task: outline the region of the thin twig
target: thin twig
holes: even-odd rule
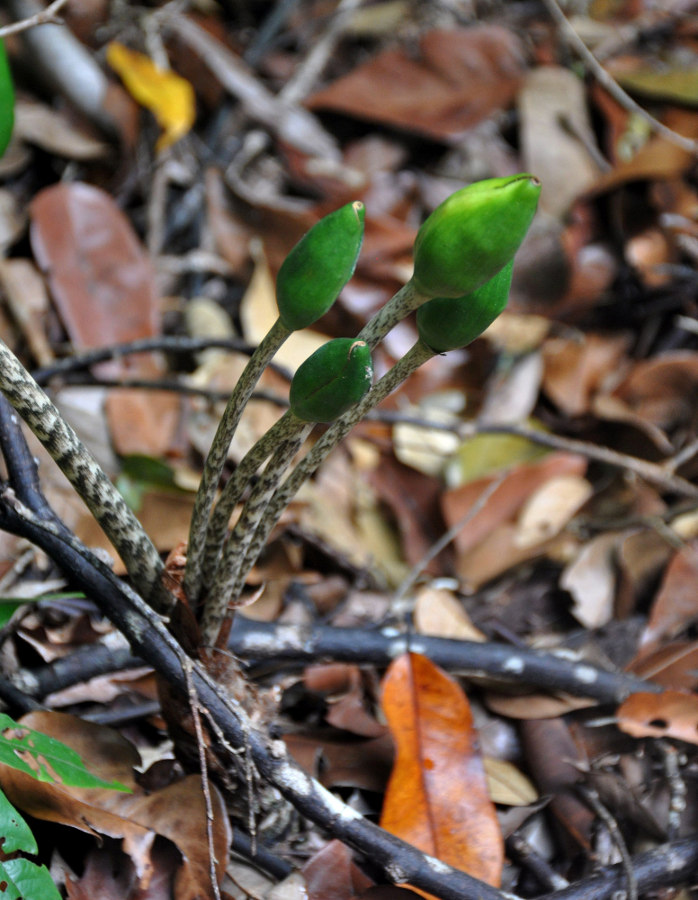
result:
[[[626,110],[636,114],[648,123],[653,132],[693,155],[698,154],[698,142],[682,135],[661,123],[631,97],[603,67],[582,40],[559,6],[557,0],[543,0],[543,3],[550,15],[561,30],[565,39],[577,52],[596,79],[609,94]]]
[[[85,369],[98,363],[148,351],[161,351],[175,353],[190,353],[212,349],[223,349],[251,356],[257,348],[239,338],[192,337],[184,336],[160,335],[154,337],[135,340],[130,342],[115,344],[76,353],[53,362],[49,365],[33,370],[31,374],[40,385],[45,385],[54,377]],[[286,378],[291,379],[288,370],[272,361],[269,366]]]
[[[51,24],[61,24],[62,20],[57,15],[60,10],[66,5],[69,0],[53,0],[53,2],[45,9],[18,22],[6,26],[0,27],[0,39],[22,32],[40,25]]]
[[[340,0],[325,31],[313,41],[312,49],[303,62],[297,67],[292,76],[279,93],[279,98],[288,103],[296,104],[302,101],[312,89],[333,53],[334,49],[344,30],[352,12],[362,4],[363,0]]]
[[[206,829],[209,859],[209,873],[214,896],[214,900],[221,900],[221,895],[217,877],[215,849],[213,830],[214,813],[212,804],[206,756],[206,750],[199,710],[199,700],[192,679],[192,663],[187,659],[184,666],[189,702],[194,728],[197,746],[205,807],[206,819]]]
[[[633,868],[632,859],[626,843],[615,819],[602,803],[596,791],[592,788],[578,784],[577,789],[585,801],[606,826],[620,855],[626,878],[626,884],[627,900],[638,900],[638,889],[637,880]]]
[[[667,472],[663,466],[585,441],[560,436],[514,424],[501,425],[482,423],[467,423],[455,429],[463,439],[478,433],[504,433],[523,437],[535,443],[555,449],[578,454],[614,467],[630,471],[652,484],[667,491],[691,498],[698,498],[698,487],[686,479]]]

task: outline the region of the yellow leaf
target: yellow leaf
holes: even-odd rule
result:
[[[129,49],[123,45],[116,42],[110,42],[107,47],[107,62],[118,73],[127,89],[137,102],[152,112],[163,131],[156,145],[158,152],[173,144],[187,133],[192,126],[195,118],[195,100],[193,88],[189,82],[172,72],[158,68],[148,56]]]

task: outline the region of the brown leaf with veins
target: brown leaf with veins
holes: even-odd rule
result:
[[[75,349],[86,349],[161,334],[159,301],[152,262],[125,216],[108,194],[88,184],[63,182],[43,190],[32,200],[30,237],[35,257],[47,276],[53,298]],[[160,457],[170,448],[179,417],[179,399],[174,393],[119,390],[109,394],[107,406],[112,434],[118,452],[122,454],[144,453]],[[163,361],[151,354],[141,354],[101,365],[99,372],[108,377],[157,378],[165,373]]]
[[[382,700],[384,712],[396,744],[396,760],[386,792],[380,824],[385,829],[435,857],[495,886],[500,883],[503,860],[503,843],[494,806],[490,798],[476,731],[467,697],[456,682],[424,656],[410,653],[402,656],[391,665],[384,679]]]

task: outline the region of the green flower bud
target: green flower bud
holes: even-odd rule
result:
[[[291,251],[282,264],[277,277],[277,301],[281,320],[286,327],[293,331],[308,327],[328,311],[353,273],[357,262],[363,238],[365,211],[363,203],[357,201],[346,205],[324,217],[311,228]]]
[[[436,208],[419,230],[414,246],[414,284],[421,293],[438,298],[460,297],[472,291],[491,278],[513,257],[524,237],[535,213],[541,188],[539,180],[530,174],[519,174],[511,177],[489,179],[474,183],[456,192]]]
[[[5,49],[4,44],[0,39],[0,157],[4,154],[11,137],[14,124],[14,113],[15,99],[13,83]]]
[[[296,371],[290,386],[290,406],[293,413],[304,421],[327,423],[334,421],[352,406],[361,400],[371,385],[373,374],[371,352],[366,342],[350,338],[337,338],[326,343],[311,355]]]
[[[420,338],[429,348],[439,353],[464,347],[478,337],[506,307],[512,278],[513,259],[491,279],[469,294],[456,298],[436,298],[425,303],[418,309],[416,319],[417,327]]]

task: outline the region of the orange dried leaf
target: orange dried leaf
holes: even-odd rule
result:
[[[641,639],[641,644],[645,649],[658,644],[664,639],[674,637],[698,619],[698,610],[696,606],[696,589],[698,585],[698,541],[694,540],[684,546],[673,557],[666,570],[659,590],[654,600],[650,611],[649,620]]]
[[[698,745],[698,694],[675,691],[665,691],[661,693],[637,693],[630,696],[618,709],[616,713],[618,728],[634,737],[665,737],[677,739]]]
[[[163,131],[156,145],[156,150],[160,151],[172,145],[189,131],[194,122],[196,113],[194,91],[190,83],[173,72],[158,68],[148,56],[131,50],[117,42],[110,42],[107,48],[106,61],[118,73],[127,89],[136,101],[152,112]]]
[[[487,783],[468,700],[458,684],[425,657],[417,654],[406,654],[392,664],[383,683],[383,709],[396,744],[396,760],[386,792],[380,826],[424,851],[493,885],[499,885],[503,861],[503,842],[494,807],[488,793]]]

